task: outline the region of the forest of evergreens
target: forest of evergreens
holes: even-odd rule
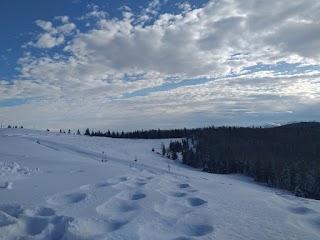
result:
[[[242,173],[251,176],[258,182],[266,183],[270,186],[279,188],[290,191],[298,196],[317,199],[320,199],[320,123],[314,122],[306,122],[285,125],[277,127],[264,128],[244,127],[212,127],[188,130],[160,130],[138,131],[127,133],[102,132],[95,133],[86,131],[86,135],[126,138],[141,138],[145,139],[160,138],[184,138],[180,141],[171,142],[166,151],[166,156],[176,159],[179,152],[182,154],[182,159],[183,163],[210,173],[228,174],[229,173]]]

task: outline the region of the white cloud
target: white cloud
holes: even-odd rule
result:
[[[272,0],[267,2],[251,0],[243,1],[230,0],[212,1],[200,8],[194,9],[186,2],[179,7],[184,10],[179,14],[160,13],[162,1],[157,0],[152,2],[136,16],[130,9],[123,7],[123,19],[107,19],[107,14],[94,4],[89,6],[90,12],[80,19],[90,22],[88,31],[75,33],[78,28],[65,16],[55,18],[61,21],[62,25],[56,26],[49,22],[39,20],[35,22],[44,32],[39,34],[37,39],[28,45],[41,48],[50,48],[64,44],[64,52],[39,56],[27,54],[19,60],[22,81],[14,81],[11,85],[3,81],[0,93],[1,99],[19,98],[25,96],[40,96],[55,99],[56,95],[60,99],[51,102],[52,109],[58,109],[66,115],[80,118],[80,114],[89,110],[101,114],[101,120],[108,116],[102,113],[108,109],[116,114],[113,119],[131,117],[137,122],[147,118],[157,118],[164,121],[163,115],[172,117],[174,123],[179,123],[181,117],[194,119],[197,112],[206,119],[224,119],[257,119],[274,114],[285,116],[290,113],[294,117],[319,103],[320,95],[319,72],[313,70],[308,73],[285,74],[274,71],[263,71],[249,74],[248,68],[259,64],[269,64],[275,69],[280,67],[277,63],[295,63],[305,67],[312,65],[319,66],[320,56],[317,51],[320,47],[319,17],[320,3],[315,0],[280,1]],[[169,79],[174,82],[187,81],[196,78],[216,78],[220,79],[204,84],[180,87],[167,91],[156,92],[148,94],[148,89],[168,84]],[[145,90],[145,96],[124,99],[120,96]],[[143,76],[129,81],[124,78],[125,74]],[[43,114],[46,109],[39,107]],[[313,112],[312,116],[320,117]],[[117,98],[111,102],[110,98]]]
[[[149,13],[160,9],[161,4],[159,0],[151,2],[144,12],[148,14],[134,16],[128,9],[124,9],[123,19],[105,19],[106,13],[102,11],[95,5],[90,5],[91,12],[86,16],[97,18],[97,28],[78,35],[64,48],[77,59],[86,59],[90,68],[92,63],[98,65],[103,62],[105,72],[120,72],[124,73],[147,72],[158,72],[165,76],[175,75],[185,78],[192,78],[206,76],[223,76],[229,73],[239,73],[246,67],[254,65],[258,62],[269,64],[274,64],[281,61],[292,63],[307,62],[312,63],[319,62],[320,56],[313,50],[320,47],[320,42],[316,41],[319,25],[314,8],[320,8],[316,0],[298,4],[285,1],[279,3],[275,1],[267,4],[258,4],[254,1],[249,1],[245,3],[238,1],[212,1],[202,8],[190,10],[184,15],[162,14],[156,19],[153,25],[135,25],[133,17],[149,19]],[[63,36],[69,34],[77,27],[73,24],[66,21],[64,25],[57,27],[53,27],[51,22],[37,21],[38,25],[47,32],[38,36],[38,41],[33,45],[37,47],[53,47],[64,43]],[[189,3],[183,3],[181,7],[187,8]],[[277,9],[271,8],[272,4],[278,4]],[[237,53],[238,59],[231,58]],[[307,11],[312,11],[307,15]],[[313,6],[310,2],[314,2]]]
[[[62,44],[65,42],[65,37],[73,34],[76,29],[76,25],[74,23],[70,23],[69,21],[69,17],[67,16],[60,16],[53,19],[58,20],[62,21],[62,25],[56,27],[55,28],[51,22],[39,20],[35,21],[36,25],[37,25],[45,32],[39,34],[34,42],[28,42],[27,44],[23,45],[24,48],[28,47],[45,48],[52,48]]]
[[[44,33],[39,35],[38,38],[37,42],[34,44],[33,45],[34,47],[43,48],[51,48],[59,45],[63,43],[64,41],[64,36],[62,35],[55,37],[54,37],[48,33]]]
[[[184,13],[188,12],[192,9],[190,4],[187,2],[185,2],[180,4],[179,3],[178,7],[183,10]]]
[[[36,20],[35,23],[41,28],[46,31],[52,31],[53,27],[52,28],[52,23],[50,22],[40,20]]]
[[[61,22],[65,24],[69,22],[69,17],[67,16],[57,16],[53,19],[58,20],[62,21]]]
[[[89,4],[88,7],[90,10],[91,11],[87,13],[84,17],[80,17],[80,20],[93,18],[99,19],[103,19],[106,18],[107,14],[107,13],[99,8],[100,7],[94,4]]]

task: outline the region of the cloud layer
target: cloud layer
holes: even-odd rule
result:
[[[112,18],[96,5],[90,5],[88,14],[72,21],[66,16],[58,16],[51,22],[39,20],[34,23],[43,31],[25,45],[25,55],[19,59],[20,76],[10,81],[0,81],[0,100],[21,99],[28,99],[27,104],[14,107],[0,109],[12,121],[29,109],[36,109],[38,116],[47,116],[55,127],[68,121],[78,121],[79,127],[85,125],[106,126],[125,127],[127,116],[131,117],[134,127],[180,126],[186,125],[190,127],[213,123],[246,124],[297,119],[304,115],[309,119],[319,120],[320,116],[312,112],[315,105],[319,104],[320,82],[319,78],[320,48],[320,19],[318,15],[320,11],[320,2],[316,0],[278,1],[232,0],[209,1],[206,5],[197,8],[186,2],[179,5],[180,13],[165,13],[160,11],[165,1],[154,1],[139,13],[135,13],[128,7],[121,7],[122,18]],[[295,67],[289,74],[287,69],[279,70],[279,63],[288,67]],[[264,71],[258,70],[257,65],[270,66],[270,70]],[[38,48],[43,50],[42,54],[36,54]],[[76,27],[82,24],[88,28]],[[25,122],[33,121],[31,116]],[[50,107],[51,111],[47,112],[46,107]]]

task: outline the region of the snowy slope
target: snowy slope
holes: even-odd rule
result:
[[[320,239],[320,201],[298,198],[288,193],[256,184],[249,178],[239,175],[219,175],[203,173],[183,165],[179,162],[173,162],[150,150],[154,148],[160,152],[162,142],[167,143],[171,140],[134,140],[91,137],[52,133],[22,129],[0,129],[0,239],[139,239],[180,239],[246,239]],[[167,170],[169,161],[171,165],[171,172]],[[100,162],[103,157],[109,161]]]

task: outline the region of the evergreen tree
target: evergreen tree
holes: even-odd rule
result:
[[[162,156],[165,156],[166,152],[166,149],[164,143],[162,143]]]
[[[89,128],[87,128],[84,135],[90,136],[90,132]]]
[[[178,157],[177,153],[174,151],[172,153],[171,159],[172,157],[172,160],[176,160]]]

